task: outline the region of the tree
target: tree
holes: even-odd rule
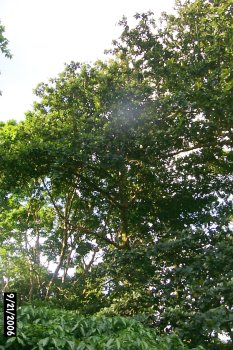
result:
[[[124,61],[129,61],[136,75],[140,74],[144,81],[148,80],[153,87],[154,107],[154,114],[159,111],[160,130],[151,130],[155,147],[149,148],[155,156],[160,151],[160,159],[164,156],[169,160],[174,180],[166,183],[167,196],[159,201],[159,211],[164,210],[161,222],[165,223],[169,217],[168,229],[161,234],[156,245],[156,253],[151,255],[155,265],[154,282],[150,281],[150,286],[154,285],[154,302],[157,318],[156,324],[162,328],[168,325],[180,331],[183,337],[185,332],[194,341],[200,341],[200,328],[202,328],[203,341],[211,342],[211,337],[222,329],[232,338],[232,319],[230,315],[232,301],[229,297],[229,290],[232,285],[230,267],[228,263],[229,251],[227,247],[231,246],[232,234],[229,224],[232,207],[230,194],[232,187],[232,130],[231,126],[232,114],[232,77],[232,38],[230,34],[232,7],[230,0],[223,3],[216,1],[187,1],[183,4],[177,3],[178,14],[174,16],[164,15],[162,28],[153,28],[153,18],[148,14],[137,15],[138,25],[130,30],[126,18],[121,23],[124,29],[120,41],[116,42],[113,52]],[[189,277],[191,285],[189,290],[188,283]],[[160,256],[162,247],[164,253]],[[150,138],[146,135],[147,143]]]
[[[1,131],[1,181],[3,208],[0,224],[4,227],[8,205],[21,210],[21,228],[17,231],[15,219],[7,228],[3,243],[9,243],[16,230],[23,245],[29,236],[37,243],[32,248],[34,255],[24,250],[29,262],[28,266],[43,271],[37,257],[42,255],[57,265],[53,274],[38,272],[42,284],[29,279],[27,290],[32,294],[39,289],[46,299],[69,308],[79,308],[86,313],[102,313],[132,315],[145,313],[150,316],[150,324],[157,327],[159,332],[176,331],[186,343],[217,345],[217,334],[223,331],[231,336],[232,280],[232,246],[231,217],[232,207],[231,138],[231,71],[230,46],[232,38],[229,34],[231,4],[228,0],[223,4],[217,1],[188,1],[177,5],[177,16],[164,15],[162,25],[156,29],[152,14],[136,14],[137,24],[131,30],[125,18],[121,21],[123,28],[121,37],[112,48],[113,58],[105,62],[99,61],[92,65],[71,62],[58,77],[38,86],[35,92],[39,99],[20,125],[3,125]],[[77,269],[73,276],[69,276],[70,267]]]
[[[9,43],[8,39],[4,36],[5,28],[1,23],[0,21],[0,49],[2,53],[5,57],[9,58],[13,57],[12,56],[8,48],[8,43]]]
[[[8,39],[4,36],[5,28],[1,23],[1,20],[0,23],[0,50],[3,55],[7,58],[12,58],[12,56],[9,49],[8,48],[8,43],[9,43]],[[1,90],[0,93],[1,95]]]

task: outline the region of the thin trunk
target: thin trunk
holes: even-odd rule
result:
[[[67,252],[68,240],[68,231],[66,223],[64,226],[64,235],[62,241],[62,245],[58,264],[48,285],[46,294],[45,298],[48,299],[49,295],[50,295],[51,287],[54,281],[58,276],[60,270],[62,266]]]
[[[86,273],[89,272],[89,271],[91,268],[95,259],[96,255],[96,254],[98,251],[98,247],[94,248],[93,254],[88,264],[87,265],[83,259],[84,264],[84,268]]]
[[[64,283],[67,275],[71,259],[71,255],[73,251],[73,249],[71,249],[68,255],[65,267],[64,268],[64,272],[62,278],[62,283]]]
[[[121,247],[125,249],[129,249],[130,247],[129,237],[128,218],[128,205],[129,207],[127,192],[126,169],[123,169],[119,174],[119,189],[120,209],[121,228],[120,237],[120,243]]]
[[[68,245],[68,241],[70,232],[69,227],[69,219],[72,207],[73,200],[75,195],[75,188],[73,188],[68,194],[66,198],[66,202],[64,210],[64,216],[62,213],[58,208],[51,194],[47,188],[47,191],[49,194],[51,200],[59,217],[63,222],[63,228],[64,234],[62,240],[62,245],[60,253],[59,260],[58,264],[48,285],[46,295],[45,297],[47,300],[50,294],[52,285],[57,277],[58,277],[59,272],[63,265],[67,254]],[[66,273],[64,270],[63,281],[63,283],[69,266],[69,260],[70,258],[68,254],[67,260]],[[46,186],[44,182],[45,188]]]

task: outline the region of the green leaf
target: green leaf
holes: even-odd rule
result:
[[[80,342],[77,348],[77,350],[82,350],[86,349],[86,345],[83,341],[81,342]]]
[[[45,346],[49,343],[50,339],[51,338],[48,337],[44,338],[40,340],[39,339],[38,345],[41,346]]]
[[[67,340],[67,344],[68,344],[71,350],[75,350],[76,349],[76,345],[75,342]]]
[[[121,343],[119,339],[117,338],[116,340],[117,350],[120,350],[121,348]]]
[[[111,345],[113,344],[114,340],[115,339],[111,338],[107,341],[106,346],[107,350],[108,348],[111,349]]]

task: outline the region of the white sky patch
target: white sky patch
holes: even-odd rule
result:
[[[0,19],[6,30],[5,34],[10,42],[9,47],[13,55],[12,60],[5,59],[1,54],[0,72],[0,89],[3,94],[0,98],[0,120],[5,121],[11,119],[22,120],[26,111],[32,108],[32,104],[35,99],[32,92],[38,83],[47,81],[51,77],[55,76],[64,69],[64,63],[70,63],[70,61],[89,62],[105,58],[103,51],[111,47],[111,41],[119,36],[121,29],[115,24],[125,15],[130,19],[137,12],[146,12],[151,9],[159,17],[162,11],[172,12],[175,0],[165,0],[161,2],[157,0],[137,0],[133,1],[127,0],[110,1],[106,0],[88,0],[84,1],[70,0],[1,0],[1,10]]]

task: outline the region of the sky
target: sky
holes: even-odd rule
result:
[[[117,24],[124,14],[131,20],[136,12],[146,12],[151,9],[158,18],[163,11],[172,13],[175,0],[119,0],[115,1],[107,0],[17,0],[0,0],[0,19],[5,28],[5,35],[9,41],[9,47],[14,57],[10,60],[0,55],[0,90],[2,94],[0,98],[0,120],[5,121],[10,119],[23,120],[25,112],[32,109],[33,102],[35,98],[32,91],[40,82],[45,82],[54,77],[64,69],[64,64],[72,61],[85,62],[92,62],[98,59],[105,59],[104,50],[110,48],[112,40],[120,36],[120,29]]]

